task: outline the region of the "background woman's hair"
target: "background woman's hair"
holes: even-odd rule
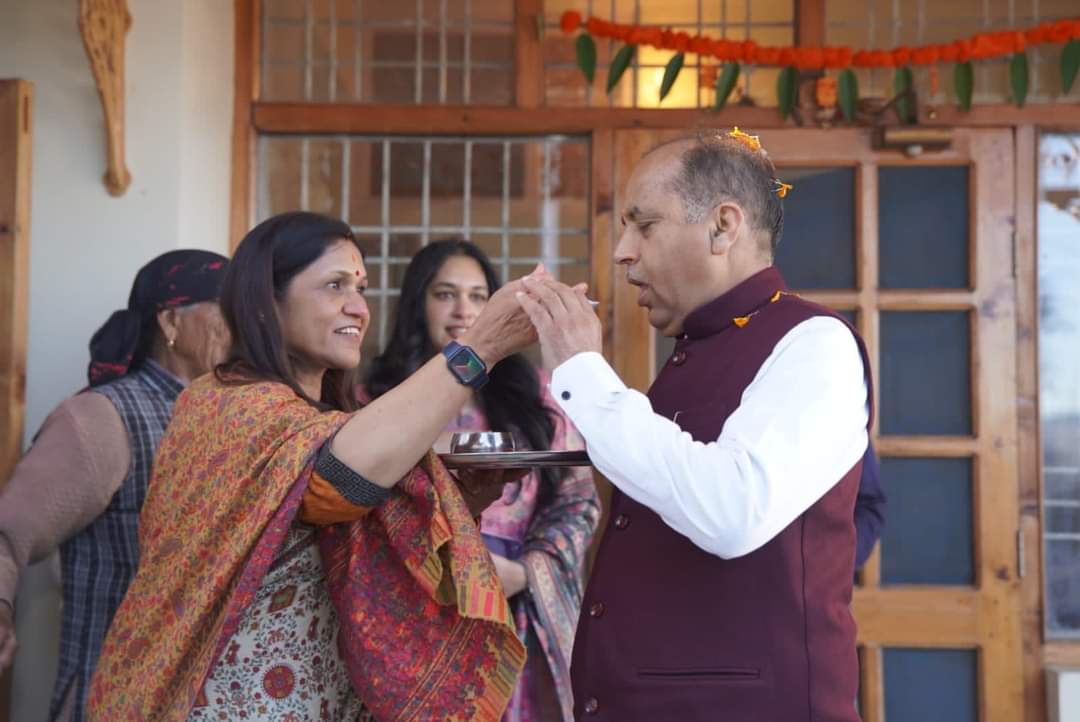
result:
[[[277,302],[281,302],[292,279],[317,260],[330,247],[343,240],[358,246],[349,226],[341,220],[309,212],[290,212],[273,216],[253,228],[238,246],[226,275],[221,295],[222,312],[232,335],[232,345],[227,360],[214,371],[218,379],[226,383],[246,383],[257,380],[270,380],[287,384],[302,398],[321,410],[334,409],[354,412],[359,406],[355,394],[356,370],[329,369],[324,375],[320,399],[311,399],[300,386],[275,310]]]
[[[406,270],[390,339],[385,351],[372,362],[365,387],[372,398],[380,396],[407,378],[440,351],[432,343],[427,321],[426,308],[428,289],[441,268],[452,257],[469,257],[476,261],[482,270],[490,293],[494,293],[500,285],[492,264],[482,250],[471,242],[460,240],[443,240],[430,243],[415,255]],[[490,372],[489,382],[479,393],[480,402],[491,429],[513,432],[532,449],[549,449],[556,425],[551,410],[543,401],[538,374],[532,364],[520,353],[501,360]],[[562,475],[554,469],[544,469],[544,475],[554,481]]]
[[[88,379],[91,387],[107,383],[141,367],[155,352],[155,347],[165,343],[158,321],[158,313],[165,309],[185,309],[195,304],[218,300],[229,260],[222,255],[203,250],[181,249],[161,254],[144,265],[136,275],[129,295],[127,307],[117,311],[95,332],[90,342],[90,363],[88,369]]]

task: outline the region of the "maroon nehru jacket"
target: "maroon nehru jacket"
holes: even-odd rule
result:
[[[571,666],[576,719],[618,722],[858,722],[854,705],[858,679],[854,621],[850,613],[855,547],[853,511],[862,465],[861,459],[817,502],[763,547],[729,561],[708,553],[671,528],[654,512],[617,491],[583,604]],[[654,412],[674,420],[697,441],[714,442],[746,389],[781,338],[801,322],[817,316],[836,316],[830,310],[788,294],[772,300],[785,285],[778,270],[769,267],[690,315],[675,350],[648,393]],[[868,397],[872,399],[866,350],[855,334],[867,373]],[[733,319],[753,314],[742,328]]]

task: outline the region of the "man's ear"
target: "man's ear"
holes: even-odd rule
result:
[[[715,255],[723,255],[729,252],[744,230],[745,220],[743,210],[737,204],[729,202],[722,202],[713,209],[710,216],[710,252]]]

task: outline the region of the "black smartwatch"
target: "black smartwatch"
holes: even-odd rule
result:
[[[442,352],[446,359],[448,368],[461,384],[471,387],[474,391],[479,391],[488,381],[487,367],[483,361],[470,347],[461,345],[455,341],[451,341],[444,348]]]

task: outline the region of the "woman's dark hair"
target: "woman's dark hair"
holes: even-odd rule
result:
[[[385,351],[373,361],[366,382],[367,391],[372,398],[382,395],[403,381],[441,350],[432,345],[426,315],[427,290],[443,265],[452,257],[469,257],[476,261],[485,276],[489,293],[494,293],[500,284],[492,265],[482,250],[470,242],[462,240],[443,240],[430,243],[416,254],[406,269],[396,315],[392,322],[392,333]],[[479,393],[480,403],[492,429],[513,432],[533,449],[549,449],[555,430],[555,424],[551,410],[543,402],[538,374],[531,363],[522,355],[516,354],[503,359],[491,370],[489,381]],[[544,475],[554,480],[560,477],[556,469],[544,469]]]
[[[349,226],[341,220],[309,212],[290,212],[274,216],[260,223],[245,236],[236,250],[225,278],[221,295],[222,312],[232,335],[232,344],[228,359],[214,371],[223,383],[246,383],[256,380],[270,380],[285,383],[302,398],[322,410],[354,411],[360,406],[355,397],[355,370],[330,369],[324,374],[320,399],[311,399],[302,389],[295,375],[293,359],[289,356],[274,304],[282,301],[292,279],[323,255],[328,248],[343,240],[357,245]]]

